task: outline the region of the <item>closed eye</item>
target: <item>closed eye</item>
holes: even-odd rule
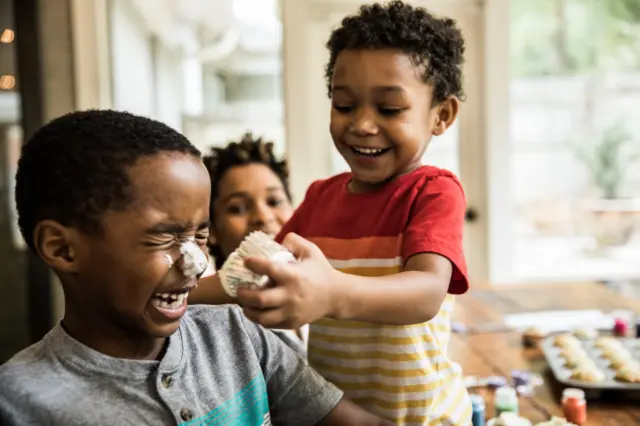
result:
[[[170,239],[172,240],[153,242],[149,241],[144,243],[145,246],[152,247],[163,247],[172,245],[175,241],[174,239]]]
[[[392,116],[397,115],[401,113],[406,109],[402,108],[388,108],[380,107],[379,110],[380,114],[386,116]]]

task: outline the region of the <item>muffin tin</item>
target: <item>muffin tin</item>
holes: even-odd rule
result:
[[[631,391],[640,395],[640,383],[628,383],[616,379],[616,370],[610,367],[608,360],[604,358],[601,349],[596,347],[596,340],[580,340],[581,345],[589,357],[604,374],[606,378],[602,381],[596,382],[581,381],[571,378],[571,369],[565,366],[565,360],[560,354],[562,349],[555,345],[555,339],[557,335],[551,335],[542,341],[541,348],[546,359],[556,379],[565,386],[580,388],[585,390],[600,391],[610,390]],[[628,349],[636,362],[640,362],[640,339],[616,339]],[[592,393],[587,396],[596,397],[596,394]]]

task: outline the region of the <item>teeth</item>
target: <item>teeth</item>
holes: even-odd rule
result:
[[[372,148],[354,147],[352,148],[357,152],[362,154],[373,155],[381,153],[383,149]]]
[[[183,293],[178,294],[164,293],[159,293],[155,294],[151,302],[154,306],[167,309],[176,309],[182,306],[188,296],[188,293]],[[169,299],[170,301],[165,300]]]

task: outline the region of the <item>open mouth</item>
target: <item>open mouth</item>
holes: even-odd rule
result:
[[[177,310],[183,307],[186,303],[188,296],[190,290],[186,289],[180,292],[166,293],[157,293],[153,296],[151,300],[151,304],[155,307],[162,310]]]
[[[378,157],[384,154],[390,150],[390,148],[373,148],[361,147],[351,146],[350,148],[355,154],[357,156],[372,158]]]

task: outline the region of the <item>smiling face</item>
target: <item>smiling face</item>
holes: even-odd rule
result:
[[[458,100],[452,97],[437,105],[432,105],[433,87],[422,80],[420,67],[415,66],[408,55],[396,50],[343,50],[337,57],[333,74],[331,92],[332,103],[330,131],[337,149],[349,165],[353,174],[350,189],[357,192],[367,191],[419,166],[424,153],[432,136],[441,134],[454,122],[458,109]]]
[[[253,163],[239,166],[235,166],[226,171],[218,184],[218,195],[213,202],[213,220],[211,232],[211,243],[218,245],[222,254],[226,258],[235,250],[250,232],[259,230],[272,235],[276,235],[290,218],[293,213],[293,208],[280,178],[266,164]]]
[[[128,169],[132,202],[123,210],[106,212],[102,219],[103,233],[98,237],[80,233],[75,249],[78,256],[77,269],[66,281],[65,295],[72,305],[67,307],[67,313],[75,320],[95,321],[95,327],[115,328],[140,337],[166,337],[175,332],[186,309],[186,295],[196,284],[198,278],[182,272],[181,249],[185,252],[185,242],[197,245],[196,249],[206,254],[208,231],[210,180],[206,169],[199,158],[189,155],[174,153],[156,155],[144,158]]]

